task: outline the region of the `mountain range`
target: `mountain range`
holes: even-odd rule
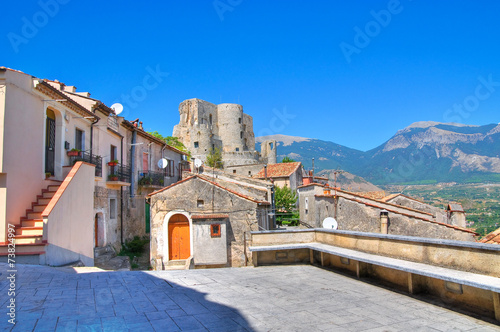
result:
[[[451,182],[500,182],[500,124],[491,124],[479,126],[450,123],[428,122],[417,122],[399,131],[385,143],[371,150],[365,152],[327,141],[315,139],[282,135],[263,136],[255,138],[257,143],[270,139],[277,140],[277,151],[279,160],[286,156],[303,163],[306,168],[311,169],[313,157],[315,172],[340,169],[362,177],[369,181],[380,185],[389,184]]]

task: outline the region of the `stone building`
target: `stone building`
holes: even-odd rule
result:
[[[295,191],[298,187],[302,185],[304,172],[301,162],[291,162],[289,163],[282,163],[267,165],[260,170],[254,177],[258,179],[271,179],[276,186],[283,187],[288,187]]]
[[[271,198],[272,185],[262,181],[225,175],[218,172],[213,175],[186,173],[186,178],[170,186],[154,192],[148,195],[150,201],[152,222],[150,251],[151,259],[156,270],[167,269],[172,266],[199,267],[246,266],[251,257],[246,247],[246,239],[251,231],[272,229],[272,220],[269,215],[272,209]]]
[[[413,236],[464,241],[475,241],[476,233],[459,225],[453,224],[453,220],[463,218],[459,217],[447,218],[447,212],[403,195],[392,195],[384,199],[376,199],[319,184],[314,183],[298,187],[299,199],[300,221],[312,227],[320,228],[324,219],[328,217],[334,218],[338,224],[338,229],[365,232]],[[462,213],[465,220],[465,212],[454,211],[454,215]]]
[[[76,87],[66,85],[60,82],[40,79],[12,69],[0,67],[0,256],[5,257],[7,250],[7,225],[13,225],[16,233],[16,253],[19,257],[18,262],[59,265],[81,260],[85,265],[93,265],[93,248],[110,245],[118,249],[125,240],[148,234],[147,208],[144,198],[148,193],[180,180],[186,157],[185,153],[146,133],[138,121],[129,122],[98,100],[91,98],[89,92],[76,92]],[[169,166],[163,170],[158,167],[157,161],[162,158],[169,160]]]
[[[181,102],[179,106],[180,122],[174,127],[173,136],[178,137],[183,144],[191,151],[192,157],[204,161],[211,150],[217,148],[221,150],[225,166],[240,165],[248,165],[262,163],[276,163],[276,144],[272,142],[263,142],[261,154],[255,150],[255,138],[253,130],[253,121],[252,117],[244,113],[242,105],[234,104],[221,104],[217,105],[195,98]]]

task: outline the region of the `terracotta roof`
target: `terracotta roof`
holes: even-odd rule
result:
[[[385,198],[385,192],[383,191],[373,191],[369,192],[363,192],[357,193],[365,197],[378,200],[383,200],[381,199]]]
[[[83,106],[69,97],[69,96],[63,93],[62,91],[58,90],[49,84],[44,80],[39,80],[37,85],[36,85],[35,89],[47,95],[56,99],[66,100],[59,102],[63,104],[77,112],[85,117],[92,117],[97,120],[101,119],[93,113],[89,111]],[[90,119],[87,120],[91,121]]]
[[[382,198],[381,201],[387,202],[387,201],[391,200],[396,197],[402,194],[398,193],[396,194],[391,194],[387,196]]]
[[[203,181],[207,182],[224,190],[240,197],[258,204],[266,205],[270,205],[271,203],[267,201],[262,201],[246,195],[240,193],[225,187],[219,184],[209,180],[199,175],[194,175],[186,178],[169,186],[153,192],[147,195],[146,197],[150,197],[154,195],[169,189],[175,186],[188,181],[189,180],[195,178],[197,178]]]
[[[191,218],[194,219],[224,219],[229,217],[229,215],[227,214],[202,214],[198,215],[192,215]]]
[[[138,134],[148,139],[156,142],[157,143],[164,145],[170,150],[179,153],[179,154],[188,155],[188,153],[187,153],[167,144],[166,143],[166,142],[148,133],[142,129],[135,127],[131,122],[127,120],[123,120],[121,123],[122,126],[128,128],[126,129],[132,130],[136,129]]]
[[[284,177],[288,177],[297,171],[301,165],[301,162],[292,162],[290,163],[285,163],[271,164],[267,165],[267,177],[269,178]],[[254,176],[256,178],[265,178],[265,172],[263,167],[259,172],[259,173]]]
[[[494,244],[500,244],[500,228],[498,228],[498,229],[488,234],[483,238],[479,241],[481,243]]]

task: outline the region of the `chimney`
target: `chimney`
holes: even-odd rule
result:
[[[76,91],[76,87],[74,86],[67,86],[62,84],[61,86],[62,90],[66,92],[75,93]]]
[[[265,180],[267,180],[267,164],[264,165],[264,170]]]
[[[141,122],[143,121],[139,122],[139,129],[143,130],[143,122]]]
[[[381,233],[384,234],[388,234],[388,222],[389,220],[388,215],[388,211],[384,209],[380,211],[380,217]]]

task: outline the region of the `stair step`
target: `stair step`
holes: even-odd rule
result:
[[[32,209],[35,212],[43,212],[43,211],[46,207],[48,205],[33,204]]]
[[[40,205],[46,205],[44,206],[48,205],[51,199],[52,198],[43,198],[43,196],[39,196],[37,199],[37,204]]]
[[[55,192],[51,192],[45,191],[42,193],[42,197],[45,198],[52,198],[55,194]]]
[[[33,244],[42,244],[43,242],[42,235],[17,235],[15,240],[16,248],[16,253],[17,251],[18,245]]]
[[[18,227],[20,228],[16,228],[16,238],[20,235],[43,236],[43,227]]]
[[[31,210],[27,210],[26,215],[26,219],[42,219],[42,215],[41,217],[42,212],[36,212]]]
[[[21,227],[43,227],[43,219],[27,219],[21,221]]]
[[[50,192],[56,192],[60,186],[61,185],[50,185],[47,187],[47,191]]]
[[[182,267],[186,265],[186,260],[171,260],[169,261],[168,262],[168,266],[182,266]]]

